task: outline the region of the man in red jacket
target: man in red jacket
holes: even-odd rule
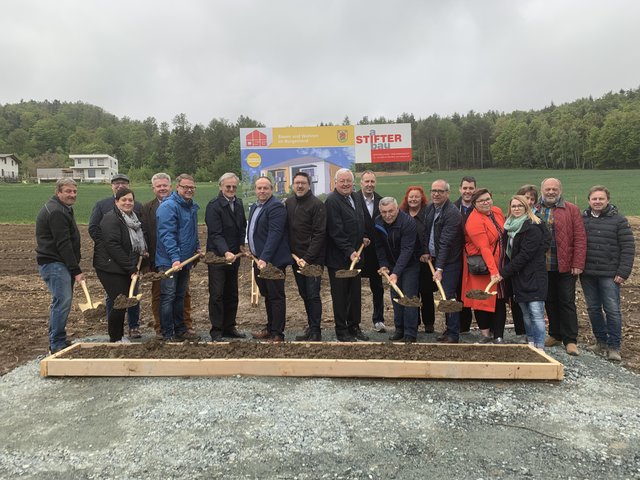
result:
[[[576,278],[584,271],[586,252],[586,234],[580,211],[577,206],[563,199],[561,182],[555,178],[546,178],[541,185],[541,199],[536,209],[548,227],[552,238],[551,245],[546,254],[546,261],[549,281],[547,298],[545,306],[549,322],[549,336],[544,343],[548,347],[564,344],[568,355],[580,355],[577,346],[578,324],[575,300]]]

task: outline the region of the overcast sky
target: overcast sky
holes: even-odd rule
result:
[[[640,0],[461,1],[393,0],[208,0],[2,0],[0,46],[0,104],[37,100],[81,101],[102,107],[112,114],[141,120],[150,116],[169,123],[176,114],[185,113],[191,123],[207,124],[214,117],[234,121],[243,114],[271,126],[316,125],[321,122],[340,123],[347,114],[354,124],[364,116],[394,118],[405,111],[421,118],[436,114],[537,109],[587,96],[640,87]]]

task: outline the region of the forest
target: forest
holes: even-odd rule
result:
[[[455,114],[445,117],[434,114],[417,120],[413,113],[403,113],[395,118],[361,118],[357,124],[412,123],[413,160],[410,165],[411,173],[438,170],[501,168],[572,169],[631,169],[640,167],[640,88],[607,93],[596,99],[589,97],[558,105],[551,104],[540,110]],[[0,105],[0,153],[14,153],[21,161],[20,175],[26,179],[35,177],[37,168],[69,166],[68,154],[110,154],[120,160],[120,171],[128,173],[132,180],[148,180],[155,172],[164,171],[174,175],[185,172],[194,174],[197,181],[209,181],[228,171],[240,172],[240,152],[239,129],[266,126],[257,120],[241,115],[235,122],[222,118],[214,118],[206,125],[190,123],[185,113],[177,114],[170,124],[151,117],[141,120],[119,118],[99,107],[81,102],[31,101]],[[406,170],[406,164],[376,164],[376,170]],[[349,116],[345,116],[341,124],[350,124]],[[318,125],[332,125],[332,122],[322,122]]]

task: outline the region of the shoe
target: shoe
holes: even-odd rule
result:
[[[196,331],[192,328],[188,328],[187,331],[187,333],[195,335],[196,333]]]
[[[404,333],[402,332],[397,331],[388,339],[391,341],[401,341],[404,337]]]
[[[579,355],[579,351],[576,344],[574,343],[568,343],[565,348],[566,348],[567,355],[568,354],[573,356],[577,356]]]
[[[490,336],[481,336],[481,337],[478,343],[483,344],[488,344],[493,342],[493,338]]]
[[[185,333],[175,335],[175,338],[180,341],[186,340],[195,341],[199,340],[201,338],[195,333],[190,333],[188,329],[187,331],[183,332]]]
[[[50,347],[48,350],[49,354],[52,355],[61,351],[67,348],[69,345],[68,346],[66,341],[65,344],[66,345],[54,349]]]
[[[123,337],[119,340],[113,343],[126,344],[130,344],[131,342],[128,337]]]
[[[321,342],[322,340],[321,332],[319,331],[315,331],[311,333],[309,338],[308,341],[315,342]]]
[[[271,343],[279,343],[284,342],[284,338],[278,335],[275,335],[271,336],[269,338],[263,339],[264,342]]]
[[[545,339],[544,346],[547,347],[551,347],[561,345],[562,343],[561,341],[556,339],[556,338],[549,336]]]
[[[416,337],[408,336],[404,336],[403,340],[405,344],[416,343]]]
[[[217,331],[212,334],[211,335],[211,340],[212,342],[216,342],[223,341],[223,336],[221,332]]]
[[[438,342],[441,342],[445,340],[448,336],[446,332],[447,331],[445,331],[436,338],[437,343]]]
[[[451,344],[455,344],[459,343],[459,340],[448,336],[446,338],[442,340],[438,340],[439,343]]]
[[[356,338],[350,335],[339,335],[341,336],[336,336],[337,341],[342,342],[356,342],[357,340]]]
[[[139,328],[135,327],[136,328],[130,328],[129,331],[129,335],[128,333],[129,338],[138,339],[142,337],[141,333]]]
[[[621,362],[622,361],[620,353],[620,351],[615,349],[609,349],[607,355],[607,359],[611,361]]]
[[[368,336],[364,334],[360,328],[358,328],[358,329],[351,333],[357,340],[364,341],[368,341],[370,340]]]
[[[424,329],[425,333],[434,333],[434,326],[432,325],[425,325]]]
[[[493,343],[496,344],[505,344],[505,343],[502,337],[498,337],[494,339]]]
[[[257,331],[252,332],[251,334],[254,339],[265,339],[271,337],[271,333],[265,328],[264,329]]]
[[[306,329],[304,333],[295,337],[296,342],[297,341],[321,341],[321,333],[318,331],[312,331],[308,329]]]
[[[607,353],[608,347],[606,343],[597,342],[596,344],[587,346],[586,350],[593,353],[597,355],[606,355]]]
[[[233,338],[246,338],[246,334],[243,333],[239,331],[234,327],[233,329],[223,332],[222,336],[224,337]]]
[[[179,341],[175,338],[177,337],[164,337],[163,335],[162,340],[164,342],[176,342]]]
[[[378,322],[374,324],[374,328],[376,332],[380,333],[384,333],[387,331],[383,322]]]

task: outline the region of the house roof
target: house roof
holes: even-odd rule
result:
[[[14,154],[0,154],[0,159],[12,158],[17,164],[21,164],[21,162],[18,157]]]

